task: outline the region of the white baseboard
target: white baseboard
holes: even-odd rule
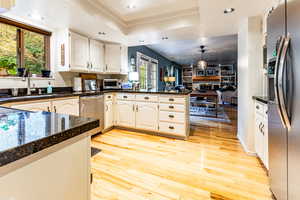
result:
[[[249,151],[249,150],[242,139],[241,139],[239,134],[238,133],[237,137],[241,144],[243,148],[247,155],[252,156],[253,156],[257,157],[257,153],[252,151]]]

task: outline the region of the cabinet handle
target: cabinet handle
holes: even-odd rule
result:
[[[169,129],[174,130],[174,127],[173,126],[169,126]]]
[[[257,106],[256,105],[256,109],[259,109],[261,107]]]
[[[135,106],[133,104],[133,111],[135,111]]]
[[[149,100],[149,97],[144,97],[145,100]]]
[[[47,110],[49,113],[50,111],[50,107],[48,105]]]
[[[57,111],[56,106],[54,106],[54,111],[56,114]]]
[[[88,61],[87,63],[87,67],[88,69],[90,65]]]
[[[136,105],[136,112],[140,111],[139,110],[138,105]]]
[[[173,102],[174,100],[175,99],[171,98],[168,100]]]
[[[127,96],[123,96],[124,100],[125,99],[129,98]]]
[[[108,65],[106,63],[106,72],[108,69]]]
[[[174,118],[174,115],[169,115],[169,118]]]
[[[112,98],[110,97],[112,96],[107,96],[108,99]]]
[[[169,106],[169,109],[174,109],[174,106]]]
[[[106,105],[106,111],[108,111],[108,105]]]

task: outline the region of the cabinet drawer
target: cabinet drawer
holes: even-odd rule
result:
[[[158,102],[158,96],[156,95],[139,94],[136,95],[136,100],[138,101],[153,102]]]
[[[165,122],[160,122],[159,125],[159,130],[160,132],[169,134],[179,136],[184,136],[185,138],[186,134],[185,128],[184,124],[177,124]]]
[[[185,112],[185,105],[183,104],[169,104],[163,103],[161,104],[160,105],[160,110],[164,111],[179,112]]]
[[[159,100],[161,100],[159,101],[163,103],[167,103],[184,104],[185,102],[185,97],[181,96],[176,96],[163,95],[161,96],[160,96]]]
[[[160,111],[159,114],[159,120],[161,121],[177,123],[185,123],[185,115],[184,113],[176,112]]]
[[[117,94],[117,99],[120,100],[135,100],[135,94],[122,93],[118,93],[120,94]]]
[[[105,94],[105,101],[112,101],[114,96],[114,94]]]

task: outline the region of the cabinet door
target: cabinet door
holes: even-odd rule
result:
[[[138,102],[136,105],[136,128],[141,129],[149,130],[153,131],[157,131],[158,129],[158,104],[156,103],[148,103]]]
[[[17,109],[31,111],[43,111],[50,112],[51,110],[51,103],[49,102],[41,102],[37,103],[25,104],[15,105],[11,106],[12,108]]]
[[[123,126],[126,127],[135,127],[135,109],[134,105],[135,105],[133,101],[117,101],[116,114],[117,121],[117,125]]]
[[[113,102],[111,101],[107,101],[105,104],[105,116],[104,129],[106,129],[112,127],[114,124],[114,115]]]
[[[121,73],[121,51],[122,49],[120,45],[112,44],[108,44],[106,45],[105,46],[105,72],[110,73]]]
[[[70,67],[72,72],[72,70],[79,71],[88,71],[89,57],[89,39],[85,37],[75,33],[70,33]]]
[[[75,99],[58,100],[52,101],[52,103],[53,111],[57,113],[70,115],[79,116],[79,99],[77,98],[73,98]]]
[[[124,74],[128,74],[129,71],[128,66],[128,47],[126,46],[121,46],[121,73]]]
[[[90,67],[90,71],[97,72],[103,72],[104,68],[104,46],[102,43],[95,40],[90,40],[90,62],[91,66]]]

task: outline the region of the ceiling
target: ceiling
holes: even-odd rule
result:
[[[237,35],[228,35],[230,36],[211,37],[207,38],[203,38],[199,40],[192,40],[172,41],[161,44],[147,45],[148,47],[162,55],[167,58],[179,64],[186,65],[195,64],[202,58],[207,61],[218,64],[232,63],[237,61],[237,46],[238,48],[237,39]],[[200,47],[202,45],[204,45],[207,51],[201,56]]]
[[[193,8],[198,8],[198,0],[142,0],[96,0],[103,6],[112,11],[116,15],[125,22],[130,23],[130,21],[141,19],[148,17],[158,16],[170,13],[179,12]]]

